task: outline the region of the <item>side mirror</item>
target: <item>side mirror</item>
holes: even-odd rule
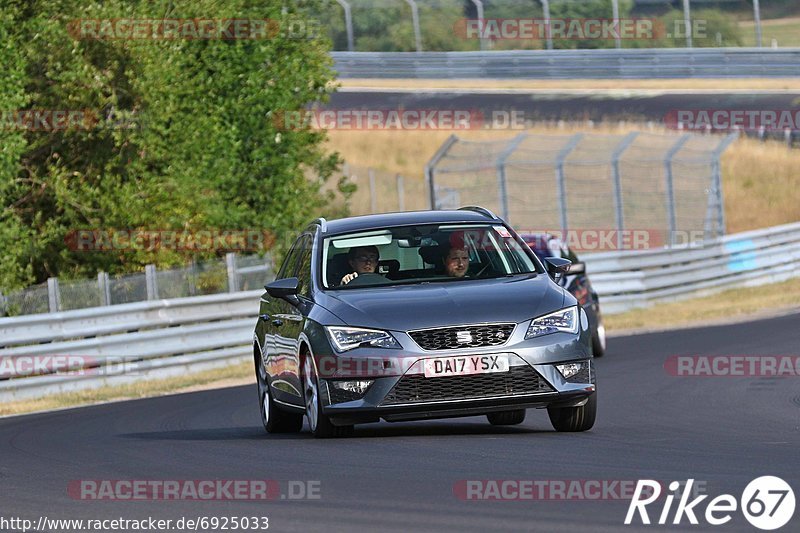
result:
[[[559,282],[562,276],[569,272],[572,262],[569,260],[558,257],[546,257],[545,262],[548,273],[554,281]]]
[[[569,270],[569,274],[575,275],[584,274],[586,273],[586,266],[584,262],[575,262],[570,266]]]
[[[269,295],[275,298],[279,298],[289,300],[296,299],[299,287],[299,280],[295,276],[290,278],[287,278],[276,280],[266,285],[265,288]]]

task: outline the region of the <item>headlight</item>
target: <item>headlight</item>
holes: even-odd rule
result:
[[[385,331],[369,329],[348,327],[325,327],[328,334],[337,351],[344,352],[358,347],[365,346],[380,348],[401,348],[399,342],[389,333]]]
[[[536,318],[531,323],[526,334],[526,339],[537,337],[560,331],[575,334],[578,332],[578,311],[577,306],[573,306]]]

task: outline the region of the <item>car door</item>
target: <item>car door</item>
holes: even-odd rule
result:
[[[263,338],[262,346],[263,360],[270,384],[280,390],[286,390],[282,367],[285,366],[279,354],[276,336],[278,332],[276,317],[283,312],[282,300],[271,296],[266,292],[261,296],[257,331],[257,335],[262,334]],[[297,255],[294,245],[286,255],[275,279],[281,279],[293,276],[296,269]]]
[[[304,315],[298,307],[286,300],[281,299],[275,301],[275,313],[271,316],[270,323],[274,331],[275,355],[270,372],[275,374],[273,386],[278,392],[275,398],[292,403],[302,403],[302,387],[300,378],[299,339],[304,323]],[[310,268],[313,238],[310,234],[304,234],[296,242],[292,249],[292,263],[288,265],[282,277],[297,277],[300,282],[298,298],[303,299],[307,298],[306,288],[310,282]]]

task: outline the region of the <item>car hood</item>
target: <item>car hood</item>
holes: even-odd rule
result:
[[[493,322],[511,322],[518,323],[563,307],[566,293],[545,275],[535,276],[519,276],[490,280],[458,281],[332,291],[327,293],[328,298],[324,306],[348,325],[400,331],[452,325]]]

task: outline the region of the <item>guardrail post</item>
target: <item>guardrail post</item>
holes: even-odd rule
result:
[[[664,159],[665,169],[666,193],[666,197],[668,221],[670,235],[668,241],[670,246],[673,246],[676,235],[676,210],[674,194],[673,177],[673,172],[672,165],[674,156],[690,138],[691,134],[684,134],[678,140],[667,152]]]
[[[622,196],[621,177],[619,167],[619,161],[623,153],[634,141],[638,135],[638,132],[631,132],[626,136],[614,150],[612,154],[612,166],[613,178],[614,200],[616,217],[617,233],[617,248],[621,251],[623,244],[624,217]]]
[[[154,300],[158,299],[158,286],[157,281],[156,270],[155,265],[145,265],[145,277],[147,297],[148,300]]]
[[[398,209],[400,212],[405,211],[405,204],[404,179],[402,175],[398,174],[396,176],[397,191],[398,201]]]
[[[373,214],[377,212],[376,182],[374,169],[370,168],[368,170],[369,183],[370,195],[370,212]]]
[[[238,292],[239,290],[238,275],[236,265],[236,253],[230,252],[225,255],[228,283],[228,292],[231,293]]]
[[[425,166],[425,177],[429,192],[430,204],[430,208],[433,210],[437,209],[436,191],[434,179],[435,167],[446,154],[449,149],[458,141],[458,137],[456,135],[452,134],[441,146]]]
[[[58,279],[57,277],[52,277],[47,279],[48,292],[49,312],[54,313],[60,311],[61,307],[60,293]]]
[[[111,305],[109,277],[107,273],[102,271],[97,274],[98,287],[100,298],[101,306],[107,306]]]
[[[405,0],[411,8],[412,12],[412,21],[414,30],[415,38],[416,51],[421,53],[422,47],[419,16],[418,7],[415,0]]]
[[[354,38],[352,17],[351,8],[348,2],[344,0],[336,0],[338,4],[342,6],[344,11],[347,37],[348,45],[348,51],[353,52],[354,50]]]
[[[562,239],[566,241],[568,228],[567,203],[566,204],[567,197],[565,181],[563,169],[565,159],[580,141],[583,137],[583,133],[578,133],[571,137],[565,145],[556,156],[555,165],[558,204],[560,213],[560,222],[562,234]]]

